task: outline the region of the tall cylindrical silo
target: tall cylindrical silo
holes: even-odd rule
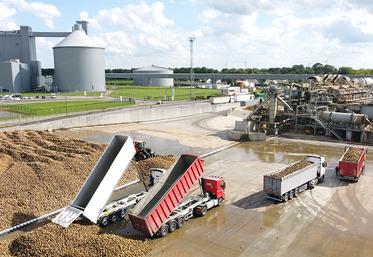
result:
[[[144,67],[136,69],[132,72],[135,74],[133,83],[135,84],[133,85],[148,86],[158,86],[171,87],[175,84],[173,78],[163,78],[154,76],[150,76],[150,74],[173,74],[173,71],[174,70],[158,66],[152,65],[150,66]]]
[[[59,91],[106,91],[105,80],[104,55],[104,48],[98,45],[83,31],[79,28],[75,28],[75,30],[53,48],[54,56],[55,76],[56,86]]]

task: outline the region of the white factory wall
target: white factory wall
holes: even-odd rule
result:
[[[174,85],[174,81],[173,78],[150,78],[146,76],[146,73],[138,73],[136,74],[141,74],[140,76],[136,77],[133,79],[133,83],[134,85],[145,86],[158,86],[171,87]]]
[[[34,129],[39,130],[55,129],[94,126],[103,125],[152,121],[174,118],[185,117],[200,114],[214,112],[218,112],[232,109],[240,106],[240,103],[234,103],[214,104],[206,103],[201,103],[187,104],[175,106],[153,106],[138,108],[126,108],[118,110],[92,113],[93,114],[73,115],[59,119],[53,118],[51,120],[41,121],[32,124],[9,127],[0,129],[0,131],[5,130],[9,131],[18,130]]]
[[[7,62],[0,62],[0,87],[7,90],[12,93],[28,92],[31,91],[30,77],[29,64],[22,63],[15,61],[9,61]]]
[[[104,48],[68,47],[54,48],[55,79],[58,91],[106,91],[105,79],[104,56]]]

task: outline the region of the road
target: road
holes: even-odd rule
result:
[[[373,256],[373,231],[370,225],[373,221],[373,156],[368,155],[366,172],[357,184],[341,181],[335,177],[334,168],[344,149],[344,144],[336,143],[277,138],[268,142],[250,142],[241,144],[209,157],[205,160],[206,174],[223,176],[227,183],[227,197],[223,206],[212,210],[204,217],[188,221],[183,228],[165,237],[154,241],[151,256],[302,256]],[[215,114],[206,114],[197,116],[167,121],[73,129],[61,132],[67,134],[90,140],[99,141],[113,133],[131,133],[150,142],[155,151],[164,154],[178,154],[185,152],[200,154],[231,143],[227,140],[222,131],[234,125],[234,118]],[[312,153],[325,156],[329,166],[325,181],[314,189],[305,191],[296,198],[286,203],[276,203],[266,198],[262,190],[262,180],[264,175]]]

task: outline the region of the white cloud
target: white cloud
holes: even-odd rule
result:
[[[99,10],[95,13],[82,10],[78,17],[89,22],[90,34],[96,42],[106,48],[106,64],[108,68],[121,67],[137,67],[152,64],[170,67],[189,65],[189,36],[196,36],[194,46],[196,66],[205,66],[217,68],[230,67],[243,67],[246,61],[248,67],[279,67],[297,64],[311,65],[317,62],[327,63],[338,66],[347,65],[355,67],[373,67],[373,59],[369,58],[373,49],[373,2],[366,0],[249,0],[233,0],[229,1],[215,0],[196,1],[192,0],[172,3],[172,8],[186,8],[191,6],[200,12],[193,22],[186,25],[167,16],[165,10],[167,3],[174,2],[170,0],[162,2],[142,2],[135,4],[121,4],[115,7]],[[14,16],[16,11],[23,12],[30,9],[17,7],[16,2],[29,4],[36,3],[23,0],[4,0],[0,5],[0,27],[15,27]],[[50,41],[38,42],[38,47],[50,48]],[[43,16],[37,16],[35,11],[34,15],[44,20]]]
[[[181,30],[176,29],[174,20],[167,18],[164,13],[165,5],[161,2],[156,2],[149,4],[142,2],[138,4],[131,4],[110,9],[99,10],[97,14],[92,18],[84,11],[80,13],[80,17],[86,19],[91,23],[90,19],[96,22],[97,28],[103,28],[111,30],[110,32],[104,32],[100,29],[98,30],[94,37],[97,42],[105,46],[107,55],[111,60],[107,62],[108,66],[114,63],[112,60],[116,60],[115,67],[125,67],[142,66],[150,64],[168,65],[173,64],[177,65],[178,60],[177,57],[184,53],[187,42],[186,37]],[[119,60],[118,56],[122,57]]]
[[[16,14],[16,10],[5,5],[4,3],[0,2],[0,29],[3,30],[13,30],[17,29],[17,26],[13,16]]]
[[[53,5],[40,2],[28,2],[24,0],[3,0],[3,2],[6,6],[14,8],[21,12],[30,13],[35,16],[43,20],[44,24],[49,27],[52,28],[54,27],[53,20],[57,17],[61,15],[60,11],[58,10],[56,6]]]
[[[97,19],[93,18],[90,17],[88,12],[86,11],[82,11],[81,13],[80,11],[79,18],[81,20],[88,21],[89,24],[89,28],[98,29],[100,29],[101,28]]]

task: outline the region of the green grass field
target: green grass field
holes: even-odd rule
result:
[[[43,116],[60,114],[64,114],[78,112],[96,110],[112,108],[117,107],[124,107],[129,106],[134,104],[126,102],[102,101],[56,101],[54,102],[28,103],[26,104],[8,104],[0,105],[0,110],[13,112],[21,114],[25,116]]]
[[[126,97],[131,97],[139,99],[148,100],[170,100],[172,95],[172,89],[167,87],[153,87],[131,86],[121,86],[112,90],[111,95],[113,97],[117,97],[121,96]],[[220,89],[206,89],[192,88],[192,97],[199,99],[205,99],[210,96],[215,96],[220,95]],[[190,88],[175,87],[175,100],[189,100],[190,96]]]

